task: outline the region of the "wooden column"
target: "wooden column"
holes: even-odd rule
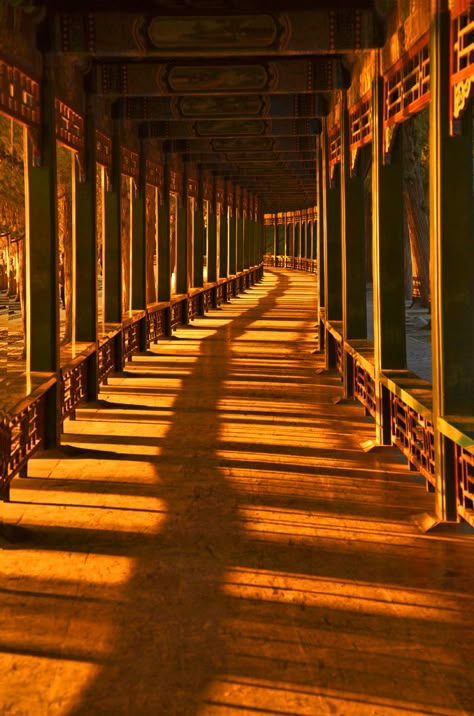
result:
[[[186,188],[186,170],[185,168],[179,179],[178,204],[177,214],[178,224],[177,249],[177,294],[187,294],[189,289],[188,282],[188,269],[187,265],[188,251],[187,213],[187,208],[186,201],[187,197]]]
[[[56,373],[59,379],[60,360],[59,355],[59,254],[57,222],[56,141],[55,114],[55,99],[53,73],[45,57],[44,78],[40,85],[41,99],[41,155],[39,164],[33,162],[33,146],[28,141],[28,182],[29,252],[27,264],[29,287],[29,333],[26,338],[30,370]],[[60,392],[58,383],[48,391],[45,421],[45,442],[47,447],[53,447],[59,444],[60,432]]]
[[[252,256],[253,234],[253,196],[249,191],[247,194],[247,213],[246,226],[244,232],[244,264],[245,268],[249,268],[253,265]]]
[[[240,187],[236,187],[235,203],[236,215],[236,266],[237,272],[242,272],[244,267],[243,260],[243,235],[244,225],[242,201],[242,190]]]
[[[247,221],[248,225],[247,232],[246,264],[247,268],[251,268],[254,264],[253,259],[254,230],[254,196],[249,191],[248,196]]]
[[[336,164],[332,169],[333,177],[330,183],[330,170],[328,152],[328,138],[326,134],[323,138],[323,175],[322,180],[323,202],[325,206],[324,234],[325,272],[325,305],[327,321],[342,321],[342,257],[341,234],[341,188],[340,165]],[[332,341],[327,339],[329,333],[326,329],[325,344],[326,368],[335,367]]]
[[[216,208],[215,181],[212,177],[212,188],[209,202],[208,223],[208,282],[212,283],[217,281],[217,223]]]
[[[76,310],[76,338],[78,342],[96,343],[97,339],[97,234],[97,225],[96,221],[97,207],[96,168],[96,132],[94,112],[89,107],[85,117],[85,140],[86,144],[85,159],[85,166],[81,168],[76,161],[76,216],[80,218],[76,223]],[[97,353],[93,354],[88,359],[88,375],[87,398],[94,401],[98,394]]]
[[[281,214],[280,214],[274,216],[279,217],[275,219],[276,223],[276,254],[284,257],[286,253],[285,239],[285,235],[286,227],[285,223],[279,223],[284,222],[283,215]]]
[[[403,234],[403,185],[401,133],[398,133],[389,161],[383,157],[383,78],[376,73],[372,93],[373,140],[372,145],[372,196],[373,258],[374,349],[375,367],[377,412],[376,421],[376,438],[378,443],[390,444],[390,417],[386,400],[388,396],[382,391],[378,377],[383,369],[402,369],[406,367],[406,351],[404,301],[404,257]],[[377,64],[379,69],[380,56],[377,52]]]
[[[204,283],[203,278],[203,263],[205,236],[203,200],[203,176],[202,167],[198,168],[198,194],[195,202],[194,223],[194,269],[193,286],[198,287],[203,287]]]
[[[139,175],[136,190],[132,198],[132,254],[133,258],[132,273],[132,310],[140,310],[146,308],[146,162],[144,150],[142,146],[140,153],[139,168]]]
[[[224,191],[223,201],[221,206],[220,235],[218,239],[220,243],[220,278],[227,278],[229,273],[228,268],[229,249],[228,244],[228,231],[227,208],[227,189],[225,186]]]
[[[322,192],[323,183],[322,141],[326,141],[326,134],[317,136],[316,143],[316,202],[318,214],[317,216],[316,239],[316,255],[318,276],[319,296],[319,310],[325,307],[325,265],[326,261],[325,244],[325,236],[324,227],[326,224],[326,202],[327,192]],[[319,327],[320,332],[319,339],[319,345],[320,349],[324,349],[324,331],[320,322]]]
[[[294,258],[301,258],[301,217],[296,218],[295,216],[294,223]]]
[[[472,98],[467,101],[467,106],[462,116],[459,136],[450,137],[450,41],[450,15],[447,0],[432,0],[430,38],[430,224],[433,396],[433,417],[435,429],[436,509],[439,519],[454,521],[457,517],[454,472],[453,444],[439,428],[439,420],[447,417],[447,422],[456,423],[474,415],[474,271],[473,250],[474,222],[472,182],[473,174]]]
[[[170,301],[171,291],[170,258],[170,196],[169,167],[165,165],[164,170],[163,185],[160,189],[158,213],[158,257],[159,261],[158,280],[158,301],[163,302]]]
[[[121,152],[119,127],[115,124],[112,140],[112,157],[111,180],[110,185],[105,193],[104,207],[105,213],[105,225],[104,248],[105,258],[104,263],[105,267],[104,282],[105,306],[105,323],[121,324],[122,320],[122,255],[121,232],[121,209],[120,205],[121,191]]]
[[[342,320],[342,259],[341,236],[341,193],[340,166],[336,165],[334,169],[334,175],[332,186],[329,185],[329,167],[326,161],[326,187],[322,187],[326,192],[325,243],[325,257],[326,293],[325,298],[326,314],[327,320]]]
[[[191,287],[202,286],[202,272],[201,268],[202,260],[202,253],[201,256],[201,261],[198,266],[199,271],[196,271],[196,234],[200,235],[203,227],[202,204],[199,207],[200,181],[200,176],[199,167],[195,164],[191,162],[187,162],[185,166],[184,189],[184,203],[186,210],[186,231],[187,253],[187,264],[186,266],[188,291]],[[197,240],[201,250],[201,241]],[[197,278],[200,283],[196,283]]]
[[[254,265],[254,254],[255,232],[254,209],[254,195],[249,192],[248,199],[248,238],[247,261],[247,267],[250,268]]]
[[[364,187],[363,178],[355,172],[351,177],[350,139],[349,132],[349,115],[344,97],[341,112],[341,230],[342,252],[342,296],[343,340],[367,338],[366,280],[365,271],[364,198]],[[343,373],[344,389],[344,397],[351,397],[353,392],[352,360],[344,350],[344,369]]]
[[[227,198],[230,205],[229,236],[229,275],[236,275],[237,269],[237,225],[235,199],[235,188],[229,180],[226,184]]]
[[[242,250],[241,259],[241,270],[245,270],[247,267],[247,259],[248,237],[248,194],[247,190],[243,189],[241,191],[241,214],[242,224],[241,228],[242,232],[241,241],[241,252]]]
[[[271,246],[271,254],[276,265],[276,258],[278,254],[277,214],[271,214],[271,224],[265,223],[265,253],[269,253],[269,246]],[[271,236],[271,244],[269,242],[270,240],[270,234]]]
[[[147,305],[146,279],[146,157],[142,139],[141,141],[139,156],[139,174],[134,192],[131,198],[132,210],[132,277],[131,294],[132,310],[145,310]],[[146,351],[146,318],[142,318],[141,322],[140,339],[140,351]]]
[[[254,198],[254,244],[253,261],[253,265],[256,266],[260,263],[260,244],[261,228],[259,220],[258,201],[257,195]]]

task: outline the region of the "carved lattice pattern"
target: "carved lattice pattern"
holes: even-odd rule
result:
[[[393,443],[397,446],[410,462],[425,478],[434,488],[435,485],[435,469],[434,432],[433,425],[430,419],[411,408],[398,396],[391,394],[391,431]]]
[[[452,72],[451,76],[452,96],[452,112],[453,120],[459,120],[466,106],[474,85],[474,5],[470,3],[471,7],[459,8],[459,14],[453,18],[451,35],[452,47]]]
[[[84,120],[80,115],[58,99],[55,99],[56,126],[56,136],[58,140],[76,150],[83,150],[85,145],[84,128]]]
[[[8,115],[16,118],[29,125],[39,125],[40,121],[40,95],[39,84],[15,67],[12,66],[3,61],[0,61],[0,108]]]
[[[109,168],[110,168],[112,164],[112,140],[107,136],[98,130],[97,129],[95,133],[96,143],[96,162]]]
[[[355,396],[371,415],[375,418],[376,412],[375,381],[366,369],[357,362],[355,362],[354,369],[354,375],[353,379],[354,383],[353,387]]]
[[[0,498],[5,501],[9,501],[9,486],[12,478],[26,466],[28,459],[41,445],[44,439],[45,415],[45,405],[46,395],[45,393],[30,402],[26,402],[21,409],[17,411],[15,415],[11,417],[4,416],[0,422],[0,440],[1,462],[0,485]]]
[[[115,348],[115,341],[113,337],[110,337],[101,344],[98,350],[98,375],[99,383],[102,384],[106,381],[108,376],[113,370],[115,366],[116,353]]]
[[[63,420],[74,411],[81,399],[85,397],[87,393],[88,367],[88,361],[85,359],[78,364],[70,368],[64,368],[61,372],[61,416]]]
[[[124,146],[121,146],[121,173],[127,176],[129,176],[137,180],[139,176],[139,156],[137,152],[135,152]]]
[[[370,142],[372,138],[371,107],[371,94],[369,93],[363,96],[356,105],[349,110],[349,124],[350,146],[351,151],[364,145]]]
[[[342,377],[344,375],[343,362],[343,352],[342,341],[338,340],[333,336],[334,347],[335,357],[335,361],[337,370]]]
[[[137,321],[124,327],[122,332],[123,340],[123,352],[124,360],[131,360],[133,354],[139,351],[140,347],[140,322]]]
[[[147,340],[148,346],[151,342],[156,343],[160,337],[164,336],[166,332],[165,310],[155,310],[147,313]]]
[[[429,101],[430,66],[429,51],[429,37],[426,33],[386,74],[384,82],[385,109],[384,114],[384,153],[389,155],[393,141],[395,125],[402,122],[425,107]]]
[[[188,318],[191,320],[198,316],[200,312],[200,296],[201,295],[197,294],[193,296],[188,300]]]
[[[174,328],[181,324],[185,324],[186,320],[186,305],[187,301],[183,300],[176,303],[171,306],[171,327]]]
[[[458,511],[460,515],[474,527],[474,447],[467,449],[455,444],[455,467],[457,490]]]
[[[329,164],[331,167],[338,163],[340,163],[341,159],[341,138],[340,127],[338,126],[333,128],[329,134]]]

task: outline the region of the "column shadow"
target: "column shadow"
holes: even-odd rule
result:
[[[213,335],[202,340],[199,359],[189,375],[185,376],[174,407],[174,417],[164,440],[157,465],[161,497],[167,502],[168,518],[161,532],[145,540],[139,551],[136,567],[122,598],[122,623],[118,625],[114,651],[94,681],[82,695],[80,704],[70,712],[70,716],[83,716],[93,714],[127,714],[180,716],[196,714],[204,690],[216,674],[225,669],[226,653],[221,627],[228,605],[220,587],[224,573],[241,538],[237,514],[238,497],[229,486],[220,469],[215,449],[220,433],[218,406],[230,368],[232,344],[252,322],[264,315],[288,289],[289,279],[278,275],[276,287],[241,315],[239,319],[219,328]],[[203,405],[203,413],[195,406],[198,395]]]

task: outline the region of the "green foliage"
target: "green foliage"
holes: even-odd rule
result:
[[[22,126],[4,115],[0,115],[0,233],[9,233],[13,241],[18,240],[24,235],[24,203],[23,130]]]
[[[429,119],[428,108],[416,114],[412,119],[414,125],[415,141],[415,151],[418,159],[420,171],[422,179],[426,203],[428,206],[429,178]]]

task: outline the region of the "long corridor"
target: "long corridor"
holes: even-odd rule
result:
[[[76,420],[66,422],[62,450],[41,454],[29,463],[29,478],[13,480],[11,503],[1,505],[4,522],[21,527],[24,541],[0,541],[0,713],[5,716],[274,716],[376,716],[474,714],[473,635],[474,537],[449,531],[423,535],[414,517],[433,510],[433,500],[394,447],[365,452],[360,445],[373,437],[373,426],[359,404],[336,404],[343,388],[336,373],[320,372],[324,358],[315,351],[316,277],[302,273],[270,270],[262,282],[133,359],[125,373],[111,377],[97,404],[79,408]]]

